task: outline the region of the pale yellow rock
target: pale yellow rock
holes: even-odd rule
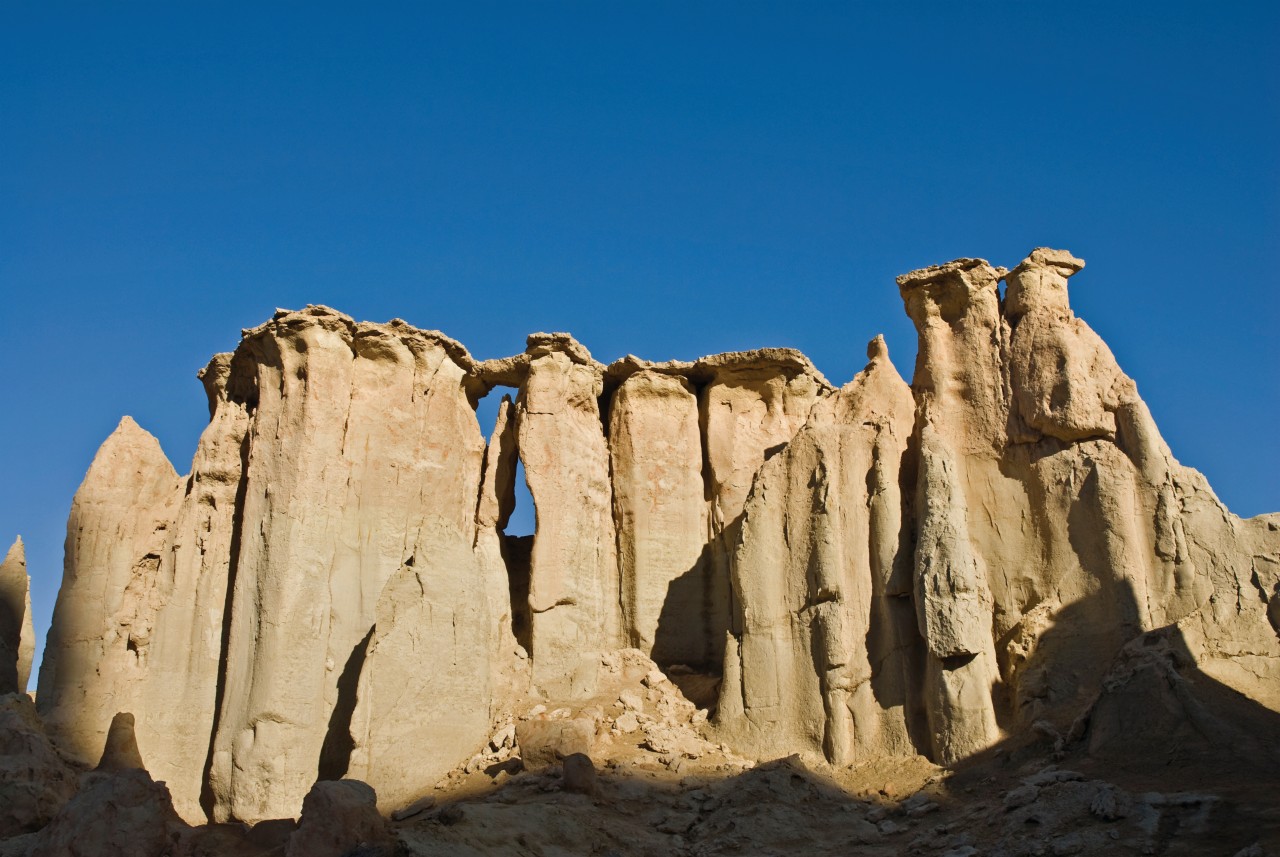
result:
[[[620,582],[623,629],[628,645],[641,650],[660,663],[704,664],[709,658],[708,600],[711,596],[707,562],[707,507],[702,476],[702,450],[697,398],[687,379],[645,370],[629,376],[615,391],[611,402],[609,439],[613,487],[613,509],[618,531],[618,573]]]
[[[831,386],[803,355],[787,349],[769,349],[760,351],[726,354],[700,360],[699,367],[710,374],[701,392],[700,407],[710,499],[709,525],[711,574],[710,621],[713,654],[719,658],[719,630],[740,630],[730,607],[729,584],[733,554],[738,541],[743,507],[756,475],[765,460],[783,448],[808,417],[812,404],[832,391]]]
[[[1068,281],[1084,264],[1067,253],[1039,248],[1010,272],[970,258],[905,274],[898,285],[920,338],[913,384],[907,389],[876,339],[866,369],[837,392],[799,352],[776,348],[657,363],[628,356],[605,368],[568,334],[533,334],[523,354],[478,362],[448,336],[402,323],[362,324],[323,306],[279,313],[202,371],[211,413],[188,477],[179,478],[152,437],[126,418],[98,452],[72,505],[65,572],[40,678],[39,707],[61,752],[89,766],[100,758],[113,717],[133,715],[138,753],[186,820],[295,818],[317,778],[360,777],[377,791],[383,810],[413,804],[439,781],[457,782],[509,757],[516,714],[550,710],[548,722],[589,722],[613,750],[637,735],[675,771],[697,756],[818,754],[839,765],[918,755],[952,765],[1009,736],[1084,742],[1100,753],[1125,745],[1119,732],[1161,682],[1182,682],[1169,724],[1188,717],[1231,736],[1185,697],[1212,684],[1246,709],[1280,710],[1280,515],[1240,521],[1219,502],[1201,475],[1178,464],[1110,350],[1069,308]],[[25,571],[13,551],[0,571],[0,606],[28,618]],[[538,518],[534,537],[506,536],[522,461]],[[497,385],[514,387],[485,445],[474,407]],[[715,663],[723,666],[716,725],[720,751],[699,736],[714,698]],[[18,685],[24,633],[8,622],[3,635]]]
[[[502,568],[484,568],[469,545],[455,540],[452,532],[432,532],[430,522],[421,529],[415,564],[401,568],[387,583],[378,602],[374,630],[361,668],[350,732],[354,741],[345,775],[376,785],[379,807],[388,812],[412,802],[457,765],[460,757],[474,754],[486,745],[500,692],[498,657],[489,632],[500,606],[490,604],[482,588],[485,575],[502,575]]]
[[[110,722],[119,711],[136,711],[148,671],[151,640],[161,602],[159,574],[176,505],[182,493],[181,481],[154,438],[126,416],[99,449],[73,501],[68,526],[64,574],[40,671],[37,705],[52,740],[68,757],[85,764],[95,764],[102,751]]]
[[[232,381],[232,354],[219,354],[199,373],[209,397],[211,420],[200,438],[171,531],[171,543],[162,557],[157,589],[165,605],[153,633],[148,676],[135,713],[135,733],[150,773],[169,787],[176,811],[189,823],[204,822],[207,808],[201,803],[215,718],[223,700],[217,692],[223,669],[228,581],[239,544],[237,513],[246,485],[243,466],[249,452],[246,439],[251,417],[245,394],[252,388],[246,360],[237,361],[238,376]]]
[[[783,450],[763,465],[744,509],[741,541],[734,560],[733,594],[744,624],[739,638],[731,639],[720,703],[719,729],[731,743],[762,758],[797,751],[823,752],[834,763],[847,764],[860,755],[914,752],[908,736],[910,715],[907,650],[914,634],[910,615],[895,605],[907,564],[900,538],[903,505],[899,470],[911,434],[913,406],[910,391],[891,364],[882,338],[869,346],[870,364],[847,385],[815,405],[808,419]]]
[[[1016,729],[1049,722],[1064,734],[1097,693],[1104,676],[1126,640],[1157,629],[1175,627],[1202,670],[1248,697],[1269,698],[1280,659],[1265,600],[1250,581],[1280,550],[1274,530],[1230,516],[1198,474],[1176,464],[1130,381],[1103,342],[1070,310],[1066,282],[1085,265],[1066,252],[1039,248],[1009,273],[1003,308],[996,290],[1004,271],[977,260],[961,260],[899,277],[904,302],[921,335],[915,382],[920,479],[916,499],[916,607],[931,654],[923,681],[931,735],[926,751],[942,762],[956,761],[996,739],[995,708],[1007,703],[1004,720]],[[1008,703],[995,697],[997,683],[1008,693]]]
[[[26,571],[25,550],[22,540],[19,536],[7,552],[0,566],[0,693],[26,693],[34,651],[34,636],[30,600],[30,579]]]
[[[248,334],[241,347],[257,364],[257,401],[251,430],[226,666],[225,695],[213,748],[212,779],[216,817],[251,821],[295,815],[317,776],[340,776],[346,770],[354,741],[370,760],[383,750],[378,734],[352,734],[353,714],[362,669],[387,581],[439,563],[446,565],[439,590],[409,589],[434,605],[425,627],[411,632],[407,650],[388,644],[367,692],[377,699],[379,685],[401,682],[411,689],[440,665],[431,661],[432,640],[459,624],[489,622],[482,580],[461,588],[446,581],[468,573],[484,445],[470,400],[471,377],[453,357],[466,353],[441,335],[400,324],[359,324],[327,308],[283,314]],[[427,609],[406,601],[394,611]],[[457,663],[453,669],[474,672],[475,663]],[[421,635],[424,648],[414,651],[414,638]],[[394,627],[381,627],[383,636],[396,634]],[[461,568],[454,555],[468,557]],[[474,653],[484,665],[488,653]]]
[[[620,632],[619,588],[608,451],[597,400],[603,389],[603,367],[592,359],[586,349],[566,334],[537,334],[530,336],[527,351],[532,361],[518,400],[518,443],[527,483],[535,505],[537,528],[532,548],[529,597],[534,687],[551,696],[590,695],[600,652],[618,647]]]
[[[929,752],[933,760],[947,765],[996,743],[1000,735],[990,688],[999,680],[994,642],[990,563],[1000,568],[1002,559],[982,549],[999,538],[982,539],[985,516],[975,513],[998,503],[1003,524],[1017,507],[1018,491],[1002,483],[997,456],[1003,445],[1008,412],[1000,343],[1007,328],[1001,316],[996,284],[1004,272],[979,259],[964,259],[898,277],[898,282],[908,313],[920,332],[913,390],[916,398],[917,470],[914,511],[916,533],[914,595],[918,627],[927,651],[922,690],[930,736]],[[996,487],[990,500],[982,491],[994,482]]]

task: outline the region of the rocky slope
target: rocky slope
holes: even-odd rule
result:
[[[81,816],[109,829],[121,813],[145,814],[155,842],[189,853],[344,853],[358,845],[416,853],[788,853],[799,847],[879,853],[1189,853],[1211,841],[1242,849],[1280,836],[1280,806],[1265,798],[1280,761],[1280,515],[1239,520],[1218,501],[1201,475],[1177,464],[1108,348],[1070,309],[1066,286],[1083,261],[1042,247],[1010,271],[968,258],[902,275],[897,284],[921,340],[912,384],[899,377],[880,338],[869,345],[867,368],[837,390],[798,352],[776,348],[658,364],[630,356],[604,367],[568,334],[533,334],[523,355],[481,362],[440,332],[360,322],[321,306],[279,313],[201,371],[212,413],[188,476],[178,476],[153,438],[126,417],[98,453],[72,505],[64,580],[39,680],[38,709],[61,759],[42,750],[47,788],[10,853],[47,853]],[[127,713],[146,772],[104,768],[103,749]],[[532,538],[506,535],[520,462],[538,515]],[[57,819],[46,808],[65,804],[70,767],[98,767]],[[487,440],[475,404],[509,387]],[[19,640],[6,629],[4,660],[20,675]]]

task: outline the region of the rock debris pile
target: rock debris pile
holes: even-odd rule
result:
[[[629,356],[604,366],[568,334],[532,334],[524,354],[480,362],[449,337],[404,323],[362,323],[321,305],[278,313],[201,371],[211,414],[188,475],[178,475],[155,439],[126,416],[98,452],[71,506],[64,576],[35,697],[45,734],[24,699],[0,711],[22,740],[0,743],[0,790],[17,795],[5,758],[39,758],[21,799],[0,817],[5,831],[50,854],[77,823],[105,831],[130,812],[163,849],[213,841],[239,823],[279,853],[494,853],[555,829],[559,847],[603,854],[631,823],[635,854],[655,835],[690,853],[789,853],[815,823],[874,853],[1158,853],[1179,829],[1210,831],[1223,796],[1136,791],[1057,766],[1066,757],[1143,772],[1146,759],[1187,771],[1223,758],[1249,777],[1280,764],[1280,514],[1242,520],[1226,510],[1200,474],[1176,463],[1130,378],[1068,303],[1068,282],[1085,264],[1066,252],[1038,248],[1011,271],[966,258],[897,278],[920,342],[912,384],[905,383],[877,337],[864,370],[838,389],[796,350],[766,349],[661,363]],[[24,692],[31,665],[30,615],[20,541],[0,567],[0,691]],[[982,803],[958,810],[943,786],[973,764],[1005,766]],[[522,466],[538,521],[532,537],[505,533],[516,502],[517,464]],[[857,776],[916,778],[912,793],[887,785],[858,797]],[[122,741],[141,761],[105,769],[104,746]],[[487,440],[476,403],[506,389]],[[610,833],[578,816],[607,810],[626,822]],[[547,800],[536,825],[511,813]],[[978,840],[963,827],[975,811],[985,820]],[[644,819],[626,805],[632,798],[650,801]],[[75,777],[103,761],[75,796]],[[488,833],[462,835],[483,815]],[[681,787],[658,795],[661,777]]]

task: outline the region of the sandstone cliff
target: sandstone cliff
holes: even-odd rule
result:
[[[1198,473],[1178,465],[1107,346],[1069,309],[1067,282],[1084,264],[1063,251],[1038,249],[1011,271],[968,258],[906,274],[897,282],[920,341],[909,387],[877,338],[865,369],[837,390],[797,351],[769,349],[658,363],[628,356],[605,367],[568,334],[532,334],[523,354],[479,362],[451,338],[401,322],[361,323],[324,306],[280,312],[202,370],[211,415],[187,477],[178,476],[151,436],[126,417],[99,451],[72,505],[64,580],[40,678],[39,708],[59,749],[84,764],[96,763],[116,715],[132,714],[140,755],[186,821],[296,818],[315,781],[353,776],[371,784],[384,811],[410,805],[450,771],[505,765],[514,714],[536,704],[576,715],[571,733],[616,699],[617,649],[639,648],[713,715],[705,736],[756,759],[809,751],[840,767],[885,758],[954,764],[1019,735],[1107,749],[1134,711],[1118,676],[1173,677],[1191,669],[1267,711],[1280,711],[1280,526],[1274,516],[1241,521],[1224,508]],[[664,707],[643,739],[673,764],[702,739],[671,733],[680,705],[655,690],[667,679],[645,673],[645,686]],[[1232,735],[1231,715],[1187,692],[1166,706],[1214,735]],[[532,539],[508,535],[518,463],[522,465],[538,518]],[[494,427],[478,424],[477,402],[506,388]],[[627,735],[645,725],[630,702],[613,729]]]

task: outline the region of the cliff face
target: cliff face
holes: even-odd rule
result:
[[[315,780],[351,776],[373,784],[385,809],[406,804],[489,742],[495,724],[530,700],[585,702],[597,693],[608,651],[637,647],[674,675],[722,676],[713,732],[735,751],[761,758],[811,750],[840,765],[872,757],[922,755],[947,765],[1030,730],[1104,743],[1128,711],[1104,692],[1133,641],[1164,633],[1205,676],[1278,711],[1280,530],[1274,519],[1239,520],[1224,508],[1198,473],[1178,466],[1106,345],[1069,309],[1066,283],[1084,264],[1065,252],[1039,249],[1010,272],[969,258],[901,276],[898,287],[921,338],[913,384],[903,382],[878,338],[865,371],[837,390],[800,353],[776,348],[660,364],[629,357],[604,367],[567,334],[534,334],[522,355],[477,362],[453,339],[401,323],[359,323],[324,306],[280,313],[202,371],[212,414],[187,477],[178,477],[152,437],[126,418],[99,451],[72,505],[64,580],[40,678],[39,707],[59,748],[86,764],[98,760],[115,714],[133,713],[140,753],[187,820],[295,817]],[[533,540],[506,536],[521,462],[538,516]],[[474,408],[495,387],[509,388],[487,442]]]

